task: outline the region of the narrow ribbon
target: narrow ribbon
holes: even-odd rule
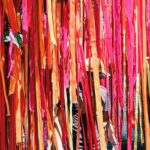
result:
[[[1,19],[0,26],[0,70],[2,81],[3,88],[5,101],[7,111],[7,115],[10,115],[10,110],[8,100],[6,89],[5,79],[3,67],[3,57],[2,53],[4,49],[2,39],[3,35],[4,23],[3,25],[4,21],[3,23],[4,17],[3,19],[4,15],[4,12],[2,2],[0,2],[0,21]]]
[[[0,90],[0,149],[6,149],[6,137],[5,139],[6,131],[5,115],[6,108],[5,110],[5,99],[3,90]],[[1,19],[0,26],[0,56],[1,56],[0,60],[2,61],[4,48],[3,41],[2,41],[4,26],[4,11],[2,1],[0,1],[0,21]],[[0,88],[3,89],[2,76],[0,73]],[[3,66],[0,66],[1,70],[2,69],[1,67]],[[8,104],[8,101],[7,102]],[[9,106],[8,107],[9,109]]]
[[[91,1],[87,0],[86,3],[86,11],[88,19],[89,30],[90,38],[90,43],[92,51],[93,63],[94,82],[94,89],[96,101],[96,111],[97,115],[98,127],[101,141],[100,139],[100,145],[102,150],[103,150],[107,147],[106,146],[104,135],[103,122],[102,114],[102,110],[101,99],[99,89],[100,89],[99,80],[99,74],[98,69],[97,54],[96,43],[96,39],[95,35],[96,35],[94,28],[94,19],[92,10],[92,6]],[[95,148],[98,149],[96,139],[94,139]]]
[[[47,11],[48,17],[48,21],[50,32],[50,38],[52,43],[55,44],[56,44],[56,40],[54,34],[54,30],[52,16],[52,5],[50,0],[47,0]]]
[[[147,96],[147,80],[146,73],[147,75],[146,70],[146,64],[147,48],[147,44],[145,39],[146,39],[146,12],[145,7],[146,9],[146,1],[144,0],[142,2],[142,18],[145,18],[143,19],[142,20],[142,28],[143,26],[142,30],[143,28],[142,33],[142,47],[143,53],[142,60],[141,64],[142,62],[142,89],[143,99],[144,115],[145,132],[146,148],[147,149],[148,149],[150,141],[150,134],[149,136],[150,130],[149,122],[148,119],[149,121],[148,116],[148,111]]]
[[[22,10],[23,18],[22,25],[22,29],[23,31],[22,30],[23,34],[23,38],[24,44],[28,43],[28,1],[27,0],[23,0],[22,3]]]
[[[75,33],[76,35],[75,30],[75,0],[70,0],[70,14],[69,18],[70,18],[69,35],[70,50],[71,52],[71,74],[70,78],[71,90],[71,97],[72,101],[76,101],[77,97],[76,99],[76,67],[75,63],[76,65],[75,45]]]

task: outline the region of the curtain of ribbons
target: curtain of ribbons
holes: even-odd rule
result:
[[[66,150],[73,150],[72,125],[72,104],[78,101],[78,95],[79,83],[81,83],[83,88],[84,102],[88,130],[89,140],[89,146],[91,150],[94,143],[95,149],[98,150],[95,121],[90,95],[91,91],[90,86],[85,68],[85,59],[92,56],[94,62],[93,69],[94,85],[93,92],[95,92],[97,123],[100,139],[100,146],[102,150],[106,150],[106,145],[103,126],[103,117],[99,90],[100,84],[104,84],[109,91],[111,102],[111,110],[110,114],[113,126],[114,126],[115,134],[119,142],[119,149],[122,149],[122,134],[124,123],[126,124],[127,136],[127,150],[137,149],[138,137],[140,137],[141,144],[145,144],[145,149],[148,150],[150,142],[150,45],[150,0],[0,0],[0,150],[26,150],[24,149],[41,150],[47,149]],[[97,58],[103,61],[105,69],[110,73],[111,77],[104,79],[101,83],[99,80],[99,75]],[[59,103],[60,109],[59,114],[55,112]],[[61,122],[57,120],[57,115],[61,116]],[[128,121],[124,122],[124,112]]]

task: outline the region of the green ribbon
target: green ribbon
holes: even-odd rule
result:
[[[13,38],[13,42],[17,47],[21,47],[22,45],[23,38],[22,34],[18,33],[16,34],[15,34]],[[10,42],[10,37],[7,31],[4,35],[4,42]]]

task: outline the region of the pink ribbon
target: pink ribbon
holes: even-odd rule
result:
[[[27,3],[28,5],[28,1],[26,0],[22,0],[22,17],[23,15],[22,19],[23,18],[22,22],[22,26],[23,38],[23,43],[26,44],[27,44],[28,40],[28,8],[27,10],[28,6]]]

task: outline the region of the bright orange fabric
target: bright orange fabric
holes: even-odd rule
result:
[[[69,32],[69,42],[71,54],[71,74],[70,78],[71,90],[71,97],[72,101],[76,101],[77,97],[76,96],[76,60],[75,45],[76,41],[75,34],[76,36],[75,27],[75,0],[70,0],[70,14],[69,18],[70,16]]]
[[[94,18],[92,10],[92,5],[90,0],[89,7],[89,26],[90,30],[89,28],[90,39],[90,43],[92,51],[93,63],[94,82],[94,87],[96,102],[96,110],[97,116],[98,126],[100,137],[100,145],[102,150],[105,150],[106,148],[105,138],[104,133],[103,125],[102,108],[100,92],[98,91],[100,91],[99,78],[99,74],[97,58],[96,40],[96,34],[94,28],[95,30],[94,22]]]

